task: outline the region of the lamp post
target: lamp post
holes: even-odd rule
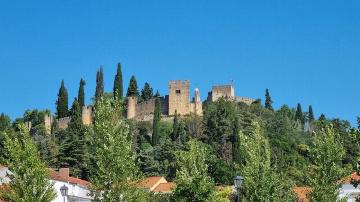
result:
[[[64,198],[64,202],[65,202],[66,195],[67,197],[68,195],[68,187],[64,184],[60,189],[61,194]]]
[[[242,184],[242,183],[244,179],[242,176],[235,176],[233,180],[234,180],[234,185],[237,191],[238,195],[238,200],[236,201],[240,202],[240,192]]]

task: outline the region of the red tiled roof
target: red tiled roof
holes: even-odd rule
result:
[[[293,190],[295,193],[297,197],[298,201],[309,202],[310,202],[310,194],[312,190],[310,187],[294,187]]]
[[[168,193],[172,191],[172,188],[173,190],[176,186],[176,184],[172,182],[167,182],[169,183],[161,183],[152,191],[162,193]]]
[[[78,184],[83,186],[87,186],[91,183],[85,180],[79,179],[80,178],[69,177],[69,182],[74,184]]]
[[[61,176],[59,172],[52,170],[54,169],[49,169],[50,171],[50,178],[53,180],[66,182],[80,185],[85,186],[87,186],[91,183],[85,180],[73,177],[69,177],[66,179],[65,177]]]
[[[143,181],[139,183],[140,186],[144,188],[149,188],[153,187],[156,183],[159,183],[157,182],[163,178],[164,177],[155,176],[151,176],[153,177],[149,177],[147,178]]]
[[[353,172],[351,175],[344,178],[339,181],[339,183],[345,184],[346,183],[348,184],[355,181],[356,183],[356,181],[360,181],[360,176],[356,173],[358,172]]]

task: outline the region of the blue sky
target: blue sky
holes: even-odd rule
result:
[[[211,1],[207,0],[189,1],[119,1],[78,0],[32,1],[3,1],[0,5],[0,111],[10,115],[13,119],[22,115],[26,109],[50,109],[54,112],[57,93],[62,79],[64,79],[70,95],[70,103],[76,95],[80,78],[84,78],[87,82],[86,89],[87,103],[94,94],[96,70],[103,64],[106,90],[111,91],[117,62],[122,62],[126,88],[131,75],[135,74],[141,88],[146,80],[162,94],[167,94],[168,80],[173,79],[190,79],[191,88],[199,87],[203,100],[213,84],[223,84],[234,80],[236,95],[263,99],[265,89],[269,87],[276,109],[285,103],[294,108],[299,101],[305,110],[312,103],[316,116],[323,112],[328,117],[339,117],[355,123],[356,117],[360,115],[360,50],[360,2],[356,0],[342,1],[314,0],[272,1]]]

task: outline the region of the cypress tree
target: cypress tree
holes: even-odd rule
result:
[[[127,97],[134,96],[139,96],[139,94],[137,82],[135,76],[133,75],[130,80],[129,85],[127,92]]]
[[[271,97],[268,89],[266,89],[265,96],[265,108],[270,110],[272,111],[274,110],[272,106],[273,100],[272,102]]]
[[[86,83],[85,82],[82,78],[80,81],[78,93],[78,100],[80,108],[83,108],[81,107],[85,106],[85,92],[84,87]]]
[[[98,101],[104,94],[104,85],[103,74],[103,70],[102,66],[101,66],[97,73],[96,78],[96,83],[95,100]]]
[[[150,86],[150,84],[146,82],[143,89],[142,89],[141,93],[141,97],[143,101],[145,101],[150,100],[153,96],[153,90]]]
[[[299,120],[303,125],[305,121],[304,118],[301,105],[302,104],[298,103],[297,106],[295,117],[296,120]]]
[[[68,93],[64,83],[64,80],[62,80],[60,89],[59,90],[57,102],[56,101],[57,107],[57,118],[63,118],[68,116]]]
[[[160,97],[160,94],[158,90],[157,90],[154,96],[155,97]]]
[[[314,116],[313,110],[311,104],[309,107],[308,115],[309,123],[312,123],[314,120],[315,119]]]
[[[153,121],[153,127],[152,142],[153,147],[159,143],[160,129],[161,113],[161,105],[160,100],[158,97],[155,102],[154,116]]]
[[[116,97],[120,100],[122,99],[123,95],[123,80],[121,67],[121,63],[118,63],[117,70],[117,74],[115,76],[114,82],[113,93],[114,97]]]
[[[177,110],[175,110],[175,114],[173,122],[173,131],[171,135],[172,142],[173,140],[174,142],[177,138],[177,136],[179,128],[179,118],[177,112]]]

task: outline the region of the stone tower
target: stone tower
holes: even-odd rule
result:
[[[234,94],[234,89],[233,84],[229,84],[231,85],[225,85],[213,86],[212,89],[210,100],[214,102],[223,97],[223,98],[234,99],[235,95]]]
[[[92,107],[88,106],[83,106],[82,109],[82,121],[84,125],[88,125],[92,124]]]
[[[44,122],[46,134],[51,134],[51,131],[53,119],[51,115],[45,114],[44,118]]]
[[[195,88],[194,97],[194,113],[198,115],[202,115],[203,111],[202,110],[202,104],[200,96],[200,93],[198,88]]]
[[[127,118],[130,119],[135,118],[136,116],[136,109],[137,101],[137,97],[128,97],[127,100]]]
[[[175,110],[180,115],[185,115],[189,113],[190,112],[189,89],[189,81],[187,80],[176,80],[174,81],[170,81],[169,84],[169,115],[175,115]]]

